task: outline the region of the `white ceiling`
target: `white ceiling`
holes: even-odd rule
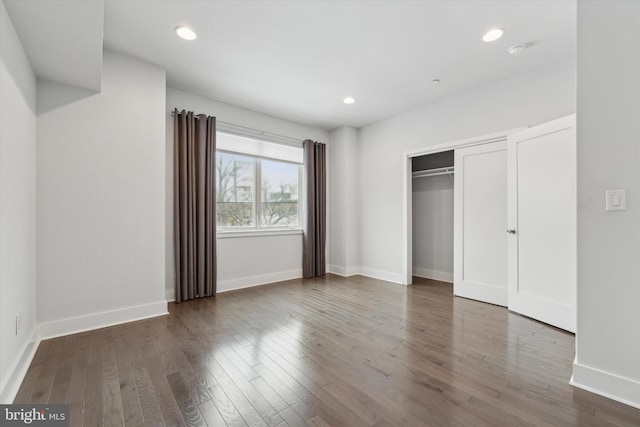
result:
[[[103,32],[104,20],[104,1],[55,0],[51,1],[16,0],[5,0],[4,3],[27,55],[36,74],[42,78],[96,91],[101,90]]]
[[[157,64],[166,69],[168,82],[171,86],[291,120],[327,129],[348,125],[359,127],[444,98],[561,61],[575,59],[576,23],[576,0],[546,0],[304,1],[155,1],[107,0],[104,4],[104,46]],[[505,28],[505,37],[493,43],[483,43],[481,38],[485,31],[494,26]],[[199,37],[191,43],[178,38],[173,30],[177,25],[189,25]],[[506,52],[508,46],[525,42],[529,47],[521,56],[511,57]],[[74,29],[60,24],[57,31],[61,38],[74,33]],[[37,33],[38,29],[24,22],[16,23],[10,10],[15,25]],[[356,97],[356,104],[344,105],[341,100],[348,95]],[[36,73],[45,73],[47,65],[37,66],[30,53]],[[74,18],[78,17],[77,9],[63,5]],[[75,3],[71,1],[23,2],[19,3]],[[435,78],[442,80],[436,87],[429,83]]]

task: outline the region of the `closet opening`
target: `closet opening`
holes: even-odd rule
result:
[[[412,180],[412,265],[412,275],[417,278],[436,280],[453,284],[454,242],[454,150],[448,150],[440,152],[413,157],[411,170]]]

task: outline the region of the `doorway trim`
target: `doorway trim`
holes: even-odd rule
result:
[[[447,151],[455,149],[507,140],[509,134],[528,128],[526,127],[521,127],[498,132],[444,143],[407,151],[403,152],[402,158],[403,166],[403,270],[402,276],[403,280],[402,285],[411,285],[413,273],[412,232],[413,228],[412,219],[412,159],[419,156]]]

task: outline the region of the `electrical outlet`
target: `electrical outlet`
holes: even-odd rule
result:
[[[16,335],[18,335],[22,327],[22,321],[23,323],[22,315],[22,311],[19,311],[16,315]]]

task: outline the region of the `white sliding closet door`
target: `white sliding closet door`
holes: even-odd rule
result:
[[[505,232],[507,223],[507,148],[506,141],[502,141],[455,150],[454,205],[454,294],[460,296],[503,306],[507,306],[507,236]]]
[[[575,115],[573,115],[511,134],[508,140],[509,172],[509,283],[508,305],[509,309],[574,333],[576,324],[576,156]]]

